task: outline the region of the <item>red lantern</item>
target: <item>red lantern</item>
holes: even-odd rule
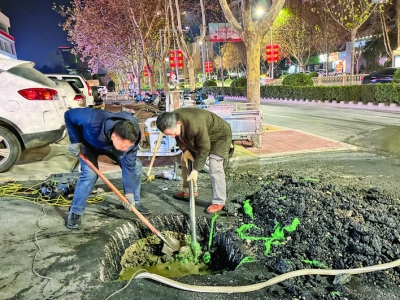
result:
[[[272,44],[267,44],[266,47],[266,58],[267,62],[275,62],[279,61],[279,46],[276,44],[270,45]]]
[[[171,69],[175,69],[177,67],[180,69],[182,69],[184,65],[184,62],[182,50],[170,50],[169,53],[169,57],[170,65]]]
[[[206,74],[207,73],[212,73],[213,71],[213,63],[211,62],[205,62],[204,65]]]
[[[149,73],[147,67],[147,65],[144,65],[144,75],[145,77],[149,77]],[[151,69],[153,68],[151,67],[150,67]]]

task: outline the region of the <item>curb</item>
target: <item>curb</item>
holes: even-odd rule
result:
[[[319,100],[306,100],[288,99],[266,98],[260,98],[260,103],[273,103],[288,104],[309,105],[316,106],[316,105],[324,107],[330,107],[349,108],[356,109],[373,110],[395,112],[400,112],[400,106],[395,103],[390,103],[392,104],[386,105],[385,103],[381,103],[375,104],[371,102],[365,104],[361,102],[355,103],[352,101],[347,102],[343,101],[339,102],[335,100],[331,102],[326,100],[325,101]],[[242,101],[247,101],[247,97],[230,97],[225,96],[223,100]]]

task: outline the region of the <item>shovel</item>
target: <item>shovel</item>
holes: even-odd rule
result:
[[[103,175],[88,159],[83,153],[80,153],[79,156],[103,181],[106,185],[110,187],[113,192],[129,207],[131,211],[135,213],[138,218],[151,230],[153,234],[157,235],[160,239],[160,240],[164,242],[163,247],[161,251],[165,254],[170,256],[176,251],[180,251],[180,243],[177,239],[170,237],[165,238],[133,205],[132,206],[123,194]]]
[[[194,254],[196,258],[198,254],[197,244],[196,223],[195,205],[194,186],[194,181],[190,179],[189,184],[189,197],[190,215],[190,219],[191,235],[192,241],[191,246],[193,254]],[[188,160],[188,174],[192,173],[193,167],[193,161],[189,159]]]

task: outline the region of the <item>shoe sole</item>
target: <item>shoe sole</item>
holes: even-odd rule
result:
[[[79,229],[79,225],[71,225],[73,226],[66,224],[66,228],[70,229],[71,230],[75,230]]]
[[[209,214],[218,213],[216,212],[221,212],[224,208],[226,206],[223,206],[220,210],[214,211],[208,211],[206,208],[205,212]]]

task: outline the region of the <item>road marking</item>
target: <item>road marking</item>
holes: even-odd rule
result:
[[[264,113],[264,117],[266,115],[277,117],[283,118],[296,120],[309,122],[312,123],[322,123],[322,121],[318,120],[307,119],[291,117],[281,115],[277,115],[268,113]]]

